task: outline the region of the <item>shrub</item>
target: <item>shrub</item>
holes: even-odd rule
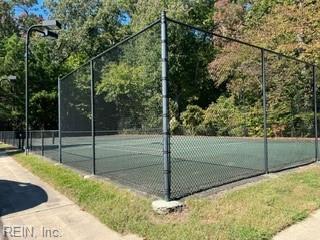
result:
[[[201,132],[203,132],[203,124],[202,126],[204,119],[204,110],[200,107],[196,105],[188,105],[186,109],[186,111],[182,112],[181,115],[180,120],[181,118],[183,128],[185,129],[187,133],[194,135],[198,134]]]
[[[180,122],[175,118],[177,117],[172,117],[170,121],[170,131],[173,135],[174,134],[178,135],[183,134],[183,129]]]
[[[223,96],[218,99],[216,103],[213,103],[206,109],[204,117],[204,125],[206,129],[211,135],[228,136],[239,136],[244,134],[243,125],[244,127],[244,119],[239,109],[235,106],[233,98],[227,98]]]

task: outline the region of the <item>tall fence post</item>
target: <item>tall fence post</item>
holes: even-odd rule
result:
[[[40,133],[41,139],[41,156],[44,156],[44,133],[42,129]]]
[[[33,133],[30,129],[29,134],[29,150],[32,151],[33,149]]]
[[[19,143],[18,144],[18,148],[21,149],[21,134],[19,131],[18,135],[18,139]]]
[[[315,140],[315,160],[317,163],[318,159],[318,125],[317,108],[317,81],[316,66],[314,65],[312,66],[313,82],[313,90],[314,108],[314,122]]]
[[[61,80],[59,76],[58,81],[58,127],[59,143],[59,148],[58,146],[59,154],[59,162],[61,165],[62,161],[62,143],[61,126]]]
[[[264,163],[265,173],[268,173],[269,171],[268,152],[268,148],[267,129],[267,102],[266,83],[266,74],[265,55],[265,50],[263,49],[261,49],[261,62],[262,80],[262,84],[263,102],[263,110],[264,128]]]
[[[163,149],[164,171],[164,182],[165,200],[170,202],[171,196],[171,173],[170,150],[170,140],[169,117],[169,113],[168,78],[168,43],[167,22],[166,13],[164,10],[161,15],[161,49],[162,55],[161,53],[162,63],[162,97],[163,131]]]
[[[91,126],[92,144],[92,174],[95,175],[96,173],[96,169],[95,145],[95,92],[94,75],[94,71],[93,60],[91,60],[90,63],[90,70],[91,94]]]
[[[15,131],[13,131],[13,144],[12,144],[15,148]]]

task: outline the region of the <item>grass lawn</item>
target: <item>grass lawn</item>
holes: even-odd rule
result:
[[[270,239],[280,230],[307,217],[312,211],[320,207],[320,166],[311,166],[293,173],[284,174],[277,178],[274,178],[239,189],[222,194],[214,198],[202,198],[190,197],[185,201],[187,209],[182,213],[165,216],[160,216],[152,212],[150,199],[117,187],[111,183],[90,179],[85,180],[79,174],[61,166],[57,166],[34,155],[25,156],[21,153],[10,153],[14,158],[25,167],[74,201],[88,212],[96,216],[102,222],[111,228],[121,233],[134,233],[147,239],[175,239],[191,240],[204,239],[232,239],[236,240],[247,239],[253,240]]]
[[[1,142],[0,143],[0,150],[4,150],[11,147],[10,146],[10,145],[5,144]]]

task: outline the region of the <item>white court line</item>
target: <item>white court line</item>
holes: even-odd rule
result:
[[[107,145],[106,147],[101,147],[103,146],[96,145],[96,148],[104,149],[105,148],[112,150],[124,152],[134,153],[145,154],[150,154],[155,155],[155,150],[157,150],[158,149],[150,148],[138,148],[142,150],[148,150],[144,152],[145,151],[138,151],[128,150],[121,148],[112,148],[113,147],[119,147],[115,145]],[[87,145],[85,146],[77,146],[74,148],[87,148],[91,146]],[[124,146],[122,147],[128,148],[128,146]],[[135,148],[137,149],[137,147],[132,147]],[[161,152],[162,151],[158,152],[161,153]],[[111,148],[110,147],[108,146],[111,146]],[[150,152],[147,151],[149,150]]]
[[[156,155],[154,151],[150,152],[150,153],[146,151],[145,152],[143,151],[135,151],[123,149],[120,149],[107,147],[108,149],[122,152],[136,153],[141,154],[147,154],[151,155],[158,156],[158,155]],[[161,157],[161,152],[159,152],[159,157],[160,155]],[[103,149],[102,147],[99,148]],[[145,147],[143,150],[146,149]],[[152,150],[154,150],[153,148]]]
[[[119,145],[111,145],[106,143],[105,144],[97,143],[96,146],[96,148],[101,148],[99,149],[108,148],[112,150],[122,151],[126,151],[121,148],[109,148],[112,147],[119,147]],[[158,150],[160,149],[155,148],[142,147],[130,146],[125,145],[123,146],[120,145],[122,147],[137,150],[141,149],[142,150],[146,150],[147,153],[149,151],[153,153]],[[200,145],[198,147],[197,145],[193,146],[179,147],[179,151],[188,150],[201,149],[205,147],[209,147],[207,145],[203,146],[204,145]],[[228,145],[241,145],[249,143],[247,142],[236,142],[232,143],[228,143],[218,144],[214,144],[214,146],[219,146],[219,145],[223,146]],[[85,146],[80,146],[78,147],[82,148],[90,147],[92,145],[89,145]],[[131,152],[142,153],[144,152],[134,151],[131,150],[127,152]],[[172,145],[173,147],[175,146],[173,145]],[[178,146],[180,145],[175,145]],[[162,152],[162,147],[161,150]]]
[[[125,146],[117,145],[112,145],[105,143],[106,144],[96,143],[96,148],[104,149],[105,148],[112,150],[123,152],[146,154],[157,155],[154,153],[160,152],[161,154],[162,149],[143,147],[131,146],[123,145]],[[179,147],[177,151],[188,151],[198,149],[202,150],[204,146],[205,147],[208,147],[208,145],[195,145],[193,146]],[[230,143],[219,143],[221,144],[211,143],[216,146],[217,146],[221,145],[222,147],[226,145],[239,145],[248,144],[248,142],[234,142]],[[91,146],[87,145],[85,146],[75,146],[75,148],[87,148]],[[229,149],[225,149],[225,151],[219,151],[219,155],[229,151]],[[172,146],[180,146],[173,143],[172,142]],[[131,149],[130,148],[133,150],[127,150],[123,148]],[[141,150],[143,151],[136,151],[138,150],[142,149]],[[199,155],[203,156],[201,153]],[[208,153],[203,153],[206,154]]]

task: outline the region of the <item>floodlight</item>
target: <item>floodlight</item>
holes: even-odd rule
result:
[[[47,27],[51,29],[61,29],[61,23],[59,21],[55,20],[46,20],[42,22],[42,26]]]
[[[13,75],[10,75],[6,78],[10,81],[13,81],[17,79],[17,77]]]
[[[45,37],[51,37],[57,39],[58,39],[58,34],[49,30],[50,29],[45,28],[43,31]]]

